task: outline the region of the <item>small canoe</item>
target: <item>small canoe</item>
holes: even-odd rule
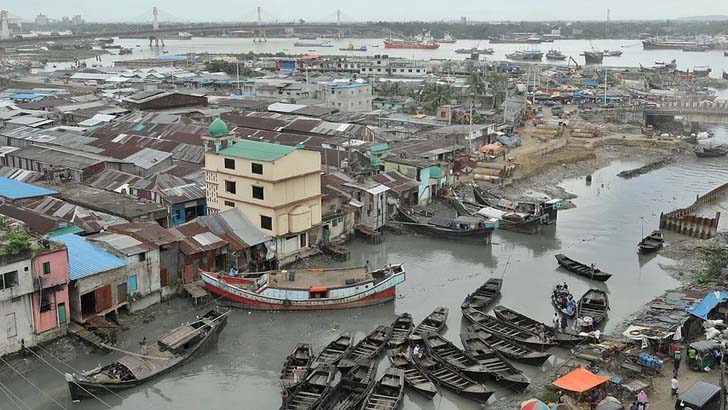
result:
[[[309,370],[314,358],[313,350],[311,344],[299,343],[294,348],[290,355],[286,359],[280,378],[282,387],[287,390],[291,390],[297,386],[303,379],[305,375]],[[298,375],[294,375],[297,371]]]
[[[414,324],[412,316],[408,313],[403,313],[395,320],[391,326],[392,328],[392,334],[387,344],[388,348],[395,348],[404,344],[408,339],[414,328]]]
[[[573,260],[562,254],[557,254],[555,257],[560,265],[569,271],[581,276],[598,281],[605,282],[613,275],[602,271],[595,267],[589,266]]]
[[[640,254],[646,254],[658,251],[660,249],[664,246],[664,238],[663,234],[659,231],[653,231],[652,233],[641,240],[638,244],[638,250]]]
[[[350,353],[348,354],[339,362],[338,367],[342,369],[350,368],[363,360],[370,361],[376,359],[378,355],[382,352],[391,336],[392,328],[388,326],[381,325],[376,328],[367,336],[356,344]]]
[[[477,381],[482,382],[488,379],[490,373],[485,367],[481,365],[475,360],[442,336],[436,333],[424,332],[422,335],[422,340],[428,352],[431,352],[435,359],[441,361],[444,365],[454,367],[459,371]]]
[[[494,348],[477,335],[466,331],[460,335],[465,355],[471,358],[482,367],[487,374],[498,383],[507,388],[512,390],[519,391],[526,389],[530,384],[530,380],[521,371],[516,368],[503,356]]]
[[[578,317],[583,320],[586,318],[590,318],[593,326],[595,327],[604,322],[608,315],[609,306],[609,302],[607,293],[599,289],[589,289],[580,299],[578,303]]]
[[[563,315],[569,318],[574,318],[576,314],[576,302],[566,286],[565,285],[557,284],[554,288],[550,297],[552,305]]]
[[[536,333],[526,329],[488,315],[475,309],[466,309],[462,311],[463,316],[471,322],[478,325],[484,329],[493,333],[496,333],[508,339],[528,346],[534,349],[541,351],[556,345],[556,342],[552,341],[547,338],[542,338]]]
[[[321,364],[312,370],[303,382],[298,385],[284,400],[280,410],[313,410],[317,408],[323,399],[333,387],[335,377],[337,372],[336,367],[324,364]]]
[[[405,375],[405,382],[410,389],[430,400],[437,394],[437,388],[430,378],[417,367],[415,365],[409,354],[409,349],[393,349],[386,352],[392,366],[403,371]]]
[[[360,410],[395,410],[401,408],[404,391],[405,383],[404,371],[390,367],[385,372],[383,376],[376,383],[365,399]]]
[[[477,336],[490,346],[507,358],[515,360],[526,364],[538,366],[542,365],[550,356],[550,354],[536,351],[526,346],[508,339],[496,333],[486,331],[477,325],[472,325],[466,328],[466,331]]]
[[[485,404],[493,393],[484,385],[479,383],[458,371],[453,367],[444,365],[441,361],[434,359],[431,354],[423,352],[420,349],[420,353],[411,355],[416,366],[440,385],[450,390],[463,397],[482,404]]]
[[[358,409],[360,404],[373,388],[376,381],[377,364],[374,360],[369,362],[356,365],[347,372],[343,374],[339,383],[322,401],[317,410],[351,410]]]
[[[501,295],[502,279],[493,278],[489,278],[486,282],[475,291],[467,296],[461,306],[462,309],[471,308],[481,309],[486,308],[496,300]]]
[[[547,338],[555,341],[563,346],[573,346],[579,344],[584,341],[583,337],[573,334],[562,332],[552,327],[506,307],[502,306],[497,306],[493,309],[494,315],[498,318],[535,333],[539,333],[539,327],[543,326]]]
[[[420,340],[422,332],[427,332],[438,333],[442,331],[446,324],[447,318],[449,313],[449,309],[441,306],[434,308],[436,309],[415,328],[410,336],[410,340]]]
[[[350,334],[346,333],[337,337],[324,348],[315,359],[311,367],[315,367],[322,364],[335,365],[353,349],[354,338]]]

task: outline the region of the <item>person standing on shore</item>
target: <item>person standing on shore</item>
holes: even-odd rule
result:
[[[647,409],[648,401],[648,397],[646,393],[642,390],[641,390],[637,396],[638,409],[642,410],[646,410]]]
[[[673,377],[671,381],[671,398],[674,398],[678,396],[678,393],[679,383],[677,379],[677,377]]]
[[[677,377],[680,365],[681,359],[681,352],[679,349],[674,352],[673,357],[673,364],[674,368],[673,373],[675,377]]]
[[[141,346],[141,354],[143,355],[147,355],[147,339],[145,336],[140,344]]]

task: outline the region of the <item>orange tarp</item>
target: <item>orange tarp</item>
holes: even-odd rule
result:
[[[596,375],[583,368],[578,368],[558,379],[553,382],[555,386],[566,390],[580,393],[591,389],[602,384],[611,378]]]

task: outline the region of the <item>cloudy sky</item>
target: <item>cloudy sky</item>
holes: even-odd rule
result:
[[[144,16],[151,14],[151,8],[155,5],[160,9],[163,20],[208,21],[251,21],[255,19],[255,10],[258,5],[263,7],[265,21],[288,21],[301,18],[311,21],[333,21],[337,7],[342,10],[343,21],[397,20],[450,20],[465,16],[475,20],[602,20],[606,18],[606,9],[610,7],[613,20],[641,19],[656,19],[711,15],[728,15],[728,0],[615,0],[605,1],[583,0],[517,0],[506,2],[499,0],[378,0],[356,1],[328,0],[219,0],[121,0],[2,0],[0,8],[9,10],[11,16],[18,16],[29,20],[41,12],[52,18],[59,18],[65,15],[80,14],[89,21],[143,21]]]

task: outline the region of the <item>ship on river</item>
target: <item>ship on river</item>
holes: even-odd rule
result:
[[[390,38],[384,41],[385,48],[390,49],[438,49],[440,46],[440,44],[432,40],[428,33],[423,33],[419,38],[413,39],[394,39]]]
[[[677,50],[682,50],[686,48],[697,47],[703,45],[695,41],[690,41],[679,39],[648,39],[642,41],[643,49],[648,50],[672,49]]]

